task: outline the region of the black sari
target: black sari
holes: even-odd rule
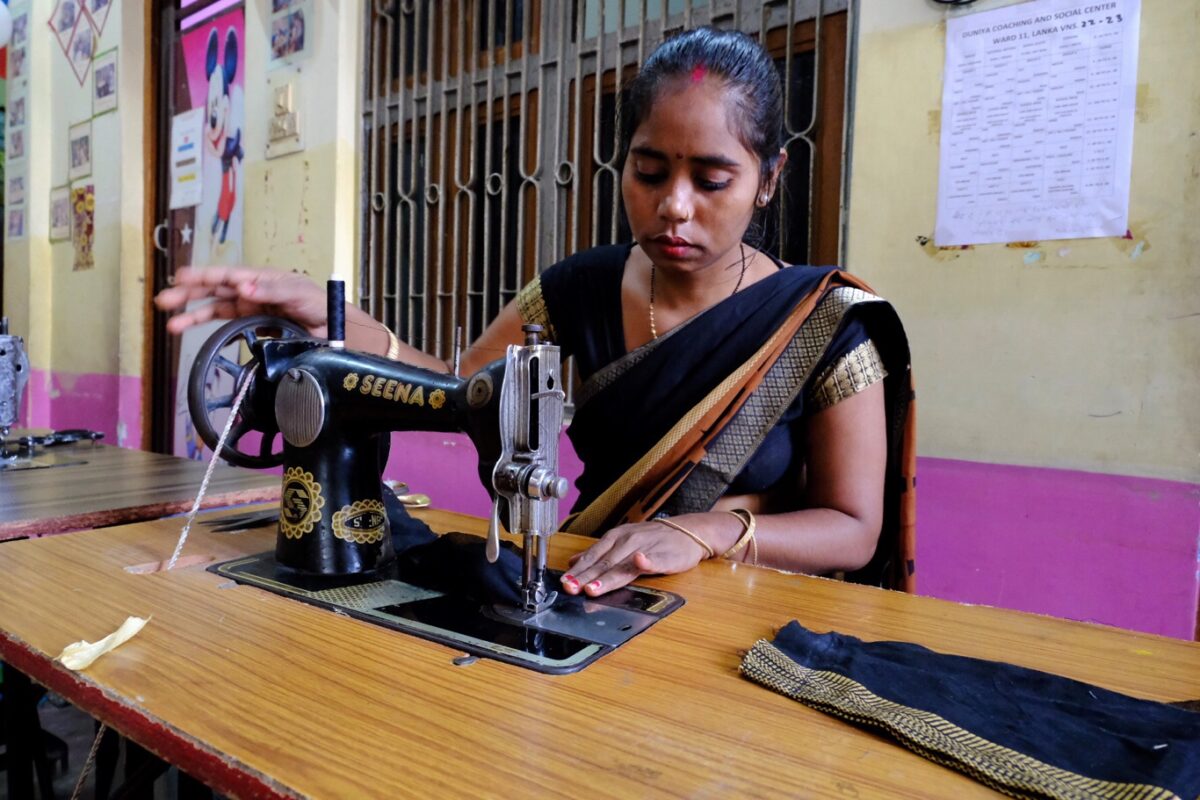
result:
[[[545,324],[566,355],[574,356],[583,382],[568,435],[586,467],[577,484],[582,496],[562,529],[590,535],[664,511],[673,514],[706,511],[734,484],[776,426],[802,426],[807,414],[805,388],[833,362],[870,338],[878,349],[889,377],[884,381],[888,407],[889,467],[885,525],[875,559],[854,579],[912,589],[911,469],[903,469],[911,457],[911,390],[906,339],[894,310],[837,268],[785,267],[634,351],[626,353],[620,299],[621,278],[631,246],[597,247],[554,265],[523,291],[518,301],[525,320]]]

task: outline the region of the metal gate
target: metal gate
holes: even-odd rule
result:
[[[741,29],[766,43],[784,77],[788,171],[776,215],[766,223],[767,247],[791,263],[836,263],[839,256],[848,0],[372,0],[367,11],[362,141],[362,306],[414,346],[448,359],[457,328],[469,343],[536,272],[571,253],[597,244],[629,240],[619,206],[616,109],[620,94],[650,50],[670,34],[702,24]]]

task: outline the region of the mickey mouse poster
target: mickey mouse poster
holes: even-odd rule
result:
[[[191,106],[203,108],[203,126],[201,164],[202,193],[195,217],[191,259],[192,265],[237,264],[242,262],[244,206],[244,42],[244,9],[238,8],[205,22],[184,34],[183,44]]]

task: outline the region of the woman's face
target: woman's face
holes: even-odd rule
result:
[[[622,175],[622,196],[633,236],[657,267],[696,273],[714,265],[727,266],[740,258],[738,247],[750,222],[761,187],[760,161],[732,132],[727,91],[722,81],[709,76],[695,80],[691,77],[679,78],[661,88],[648,115],[633,133]]]

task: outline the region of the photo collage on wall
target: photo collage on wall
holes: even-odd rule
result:
[[[96,265],[93,252],[95,224],[96,190],[93,175],[93,160],[97,152],[93,120],[117,109],[119,78],[117,48],[99,51],[99,45],[115,0],[55,0],[47,23],[79,86],[88,88],[91,116],[73,121],[68,130],[66,161],[66,183],[50,189],[50,242],[72,242],[74,271],[90,269]]]
[[[4,116],[4,145],[5,151],[3,197],[3,206],[5,211],[4,236],[10,240],[24,239],[27,231],[28,123],[32,99],[29,92],[29,58],[30,16],[28,0],[12,0],[9,9],[12,20],[12,31],[7,53],[7,106]]]

